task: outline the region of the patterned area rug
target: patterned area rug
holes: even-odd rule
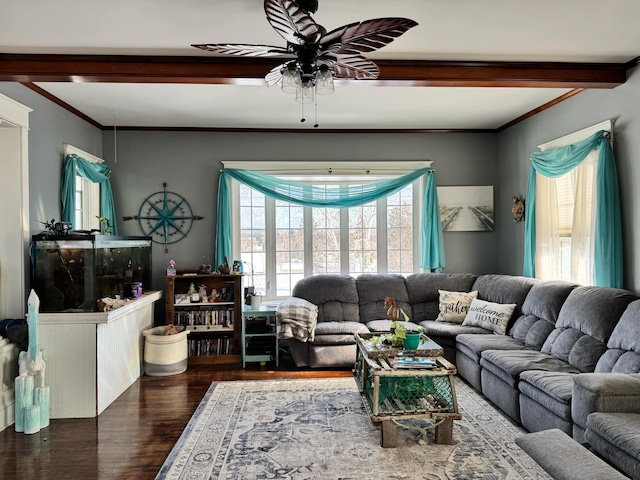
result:
[[[454,422],[454,445],[439,445],[434,443],[433,430],[429,430],[426,441],[417,427],[430,426],[429,420],[414,420],[408,425],[414,429],[398,428],[398,448],[381,448],[379,428],[372,424],[363,404],[354,380],[350,378],[330,379],[220,382],[212,384],[157,476],[156,480],[173,479],[288,479],[292,480],[329,479],[352,480],[393,479],[397,480],[492,479],[550,479],[513,441],[524,432],[460,380],[455,379],[459,407],[464,419]]]

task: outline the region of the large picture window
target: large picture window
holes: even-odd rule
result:
[[[295,283],[306,276],[323,273],[358,275],[365,273],[396,273],[406,275],[418,270],[416,250],[419,219],[421,183],[416,182],[385,198],[356,207],[344,208],[317,208],[305,207],[270,198],[243,184],[235,184],[233,198],[238,207],[240,222],[234,226],[234,238],[239,238],[239,255],[245,265],[245,272],[257,290],[268,299],[290,296]],[[328,190],[340,185],[354,185],[353,181],[333,177],[331,183],[314,180],[313,185],[322,185]]]

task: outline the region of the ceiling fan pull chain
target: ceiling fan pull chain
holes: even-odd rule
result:
[[[314,128],[318,128],[319,127],[318,120],[318,112],[317,105],[318,107],[317,100],[317,95],[314,96],[315,100],[314,104],[315,108],[315,121]]]
[[[301,103],[301,117],[302,117],[300,121],[303,123],[307,120],[305,119],[304,114],[304,103]]]

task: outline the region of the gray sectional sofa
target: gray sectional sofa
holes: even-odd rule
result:
[[[330,367],[353,365],[356,351],[354,333],[388,330],[390,322],[386,319],[385,296],[393,297],[414,323],[424,326],[428,336],[443,347],[446,358],[457,366],[459,375],[514,420],[531,432],[562,430],[578,443],[589,443],[594,451],[628,476],[640,479],[640,299],[629,291],[603,287],[583,286],[561,281],[541,281],[519,276],[428,273],[419,273],[406,277],[390,274],[367,274],[354,278],[344,275],[319,275],[299,280],[292,294],[318,306],[318,321],[313,342],[289,341],[295,363],[299,366]],[[516,305],[505,335],[499,335],[479,327],[436,321],[439,311],[439,290],[463,292],[478,291],[478,299],[496,303]]]

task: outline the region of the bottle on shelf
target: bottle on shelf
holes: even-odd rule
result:
[[[193,282],[191,282],[188,291],[189,301],[192,303],[199,303],[200,301],[200,296],[198,292],[195,288],[195,286]]]
[[[124,274],[124,281],[123,292],[124,298],[134,298],[133,285],[133,275],[132,262],[133,261],[129,260],[126,268]]]

